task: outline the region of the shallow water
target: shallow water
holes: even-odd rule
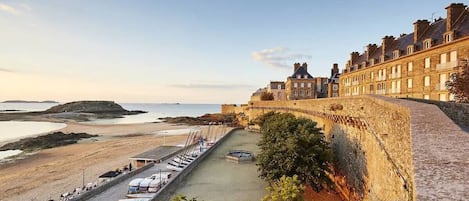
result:
[[[196,197],[200,200],[204,200],[209,201],[213,200],[234,201],[244,201],[259,200],[268,193],[264,190],[268,184],[259,178],[255,161],[248,163],[237,164],[231,161],[227,161],[224,156],[228,151],[233,149],[250,151],[257,155],[259,150],[256,144],[260,139],[260,135],[241,130],[236,131],[201,163],[197,166],[179,186],[174,195],[181,194],[187,195],[189,198]]]
[[[6,151],[0,151],[0,162],[3,158],[4,159],[11,156],[17,155],[23,152],[20,150],[8,150]]]
[[[28,136],[44,133],[63,128],[66,126],[64,123],[39,122],[22,121],[0,121],[0,142],[14,139],[21,138]]]

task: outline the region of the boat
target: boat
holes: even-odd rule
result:
[[[138,193],[138,189],[140,185],[140,182],[144,180],[143,178],[135,178],[137,179],[133,179],[129,184],[128,191],[129,194],[133,194]]]
[[[240,162],[249,161],[253,161],[254,159],[254,155],[252,152],[241,150],[230,150],[225,156],[226,159],[233,161]]]

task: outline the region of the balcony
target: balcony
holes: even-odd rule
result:
[[[390,76],[391,79],[400,78],[401,78],[401,73],[399,72],[395,73],[392,73]]]
[[[376,94],[382,95],[386,94],[386,90],[384,89],[378,89],[380,90],[376,90]]]
[[[400,88],[391,88],[389,91],[389,93],[395,94],[396,93],[400,93],[401,92]]]
[[[358,85],[359,83],[359,81],[354,81],[353,80],[352,85]]]
[[[436,91],[440,91],[447,90],[446,84],[444,83],[438,83],[435,88]]]
[[[377,81],[382,81],[386,80],[386,76],[385,75],[383,76],[379,76],[377,77]]]
[[[436,65],[436,70],[444,70],[451,69],[458,66],[458,62],[456,61],[450,61],[450,62],[439,64]]]

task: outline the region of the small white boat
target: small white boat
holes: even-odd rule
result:
[[[148,190],[149,184],[154,180],[151,178],[145,178],[145,179],[141,181],[139,185],[138,192],[147,192]]]
[[[138,189],[140,185],[140,182],[144,180],[143,178],[137,178],[135,179],[134,179],[129,183],[128,192],[130,194],[138,193]]]

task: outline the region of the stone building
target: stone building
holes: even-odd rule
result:
[[[317,98],[316,85],[316,80],[308,73],[307,68],[307,63],[299,64],[301,63],[294,63],[294,71],[292,75],[287,78],[286,84],[286,96],[287,100],[313,99]]]
[[[327,97],[338,97],[339,95],[339,79],[340,75],[338,65],[336,62],[334,65],[333,63],[333,67],[331,70],[331,75],[329,79],[327,81]]]
[[[366,94],[377,94],[394,97],[409,97],[447,101],[453,99],[453,95],[449,93],[445,85],[453,73],[462,72],[462,66],[467,64],[469,57],[469,11],[463,3],[454,3],[446,7],[447,19],[437,19],[431,22],[427,20],[417,20],[414,24],[414,32],[409,34],[402,34],[397,38],[390,36],[384,37],[380,46],[373,44],[367,45],[365,53],[352,52],[349,60],[339,79],[340,86],[339,91],[339,96],[350,96]]]
[[[316,90],[317,98],[326,98],[327,96],[327,86],[328,78],[326,77],[314,77],[316,85]]]
[[[271,81],[267,87],[267,92],[272,93],[274,98],[274,101],[280,100],[281,101],[286,100],[285,86],[285,82],[281,81]]]
[[[261,98],[262,94],[267,92],[267,89],[265,88],[260,88],[254,92],[251,96],[250,100],[253,101],[261,101]]]

